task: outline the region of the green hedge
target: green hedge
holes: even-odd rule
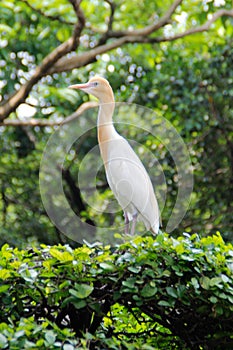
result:
[[[99,246],[93,248],[86,246],[73,249],[69,246],[43,246],[26,250],[14,249],[6,245],[2,247],[0,255],[0,291],[1,297],[0,320],[0,349],[9,349],[124,349],[233,349],[233,245],[224,243],[219,233],[212,237],[200,238],[197,234],[190,236],[186,234],[176,239],[160,233],[155,239],[151,237],[138,237],[115,248]]]

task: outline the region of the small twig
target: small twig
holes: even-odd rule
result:
[[[31,118],[27,120],[13,119],[5,120],[2,122],[0,122],[0,126],[17,126],[15,127],[22,126],[29,126],[33,127],[38,126],[43,127],[48,126],[52,127],[57,126],[64,124],[66,124],[79,117],[87,110],[98,106],[98,103],[93,101],[90,101],[83,103],[76,111],[69,116],[59,121],[54,121],[47,119],[41,119]]]
[[[79,39],[82,31],[85,25],[85,19],[82,11],[80,8],[80,1],[70,0],[76,13],[78,21],[74,29],[73,35],[68,40],[64,42],[55,49],[44,58],[40,66],[37,67],[34,72],[29,81],[28,81],[12,96],[0,106],[0,121],[2,121],[8,117],[10,113],[14,111],[21,103],[23,103],[29,94],[32,88],[43,76],[47,75],[51,67],[62,57],[72,51],[76,50],[79,44]]]
[[[79,45],[79,41],[81,33],[85,25],[85,20],[84,15],[80,7],[81,0],[69,0],[73,7],[78,20],[73,32],[73,36],[59,46],[49,54],[35,70],[29,81],[24,84],[15,94],[1,104],[0,109],[0,121],[6,119],[20,104],[24,102],[34,85],[43,77],[54,73],[58,73],[71,70],[77,68],[83,67],[95,61],[97,56],[122,46],[129,43],[151,43],[170,42],[193,34],[207,31],[216,20],[223,16],[233,17],[233,9],[229,10],[221,9],[212,14],[211,18],[201,25],[169,37],[151,37],[151,35],[171,21],[171,17],[175,12],[177,8],[182,2],[182,0],[175,0],[162,18],[158,21],[141,29],[118,31],[113,31],[112,29],[114,14],[114,5],[111,0],[107,0],[111,7],[111,13],[107,30],[98,44],[93,48],[81,54],[69,57],[65,56],[70,52],[76,50]],[[107,43],[108,38],[116,38],[113,40]]]
[[[141,39],[146,37],[159,29],[169,23],[170,23],[171,17],[174,13],[177,7],[181,4],[183,0],[175,0],[171,6],[167,11],[165,14],[159,21],[145,27],[141,29],[127,30],[113,31],[112,28],[112,24],[114,16],[115,7],[114,3],[110,0],[107,1],[111,7],[111,13],[109,21],[108,29],[107,30],[103,35],[96,46],[96,47],[102,45],[107,42],[107,39],[112,38],[132,37],[131,38],[132,42],[136,42],[140,42]],[[137,41],[137,38],[142,38],[138,40],[140,41]]]
[[[109,4],[111,12],[109,17],[107,31],[103,33],[103,34],[100,39],[97,45],[95,46],[99,46],[102,45],[107,42],[108,38],[111,37],[112,30],[114,17],[116,6],[116,4],[111,0],[105,0],[105,2],[107,2]]]
[[[116,6],[116,4],[111,0],[105,0],[110,6],[111,12],[108,23],[108,31],[112,30],[113,23],[114,17]]]
[[[58,16],[54,16],[47,14],[40,9],[37,8],[31,5],[31,3],[30,3],[26,0],[19,0],[22,2],[26,4],[29,8],[35,12],[36,12],[40,15],[50,20],[55,21],[59,21],[61,23],[69,25],[73,25],[75,23],[67,21],[62,18],[63,17]]]
[[[166,41],[172,41],[191,35],[198,33],[204,32],[209,30],[212,24],[219,18],[225,16],[233,17],[233,9],[231,10],[221,9],[212,15],[211,19],[207,20],[204,24],[190,29],[172,36],[168,37],[166,37],[148,38],[148,43],[157,43]]]
[[[112,37],[116,37],[117,39],[108,43],[99,46],[99,44],[92,49],[79,55],[75,55],[71,57],[64,57],[58,61],[56,63],[48,72],[49,74],[58,73],[65,71],[69,71],[75,68],[79,68],[87,65],[96,60],[97,56],[122,46],[128,43],[157,43],[164,42],[173,41],[180,38],[197,33],[207,31],[211,25],[219,18],[224,15],[225,16],[233,17],[233,10],[228,11],[226,10],[219,10],[214,14],[212,18],[202,25],[188,30],[170,37],[153,37],[147,36],[148,31],[150,31],[152,27],[145,27],[145,33],[140,35],[138,30],[133,31],[121,32],[117,32],[109,33],[108,38]],[[161,20],[159,23],[162,24]],[[129,35],[124,35],[127,33]]]
[[[80,7],[81,1],[83,0],[69,0],[69,1],[72,5],[77,17],[77,23],[74,28],[73,35],[73,43],[71,47],[70,51],[76,50],[77,46],[78,48],[80,36],[82,31],[85,26],[85,17],[83,12]]]
[[[158,330],[156,330],[157,324],[153,327],[147,330],[140,332],[128,332],[122,331],[116,332],[112,332],[112,335],[116,336],[120,335],[129,336],[127,337],[134,336],[139,337],[143,335],[150,335],[151,337],[151,332],[155,332],[153,333],[158,334],[164,337],[173,337],[173,335],[169,333],[165,333]]]

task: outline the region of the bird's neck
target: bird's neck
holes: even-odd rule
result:
[[[109,152],[113,141],[118,138],[120,137],[118,133],[116,131],[113,124],[112,118],[114,111],[115,106],[114,99],[113,97],[112,100],[105,103],[100,102],[98,117],[97,125],[98,133],[98,141],[100,149],[100,151],[104,164],[104,165],[107,169],[108,166],[109,160]]]
[[[101,103],[99,107],[98,119],[97,123],[98,133],[98,141],[101,146],[101,142],[102,143],[112,139],[116,135],[116,131],[114,127],[112,118],[114,111],[115,106],[114,99],[112,99],[112,101],[105,103]]]

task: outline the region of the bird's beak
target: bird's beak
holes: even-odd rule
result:
[[[84,83],[86,84],[77,84],[68,86],[68,88],[76,89],[80,89],[81,90],[90,88],[92,86],[88,83]]]

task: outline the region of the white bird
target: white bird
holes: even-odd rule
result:
[[[109,83],[106,79],[99,77],[94,77],[84,84],[78,84],[69,86],[70,88],[79,89],[98,98],[100,103],[99,108],[97,125],[98,133],[98,142],[106,173],[107,181],[117,200],[124,212],[125,220],[125,232],[129,233],[129,222],[132,221],[131,232],[133,236],[137,220],[143,222],[148,230],[152,231],[152,233],[157,234],[159,229],[160,215],[158,205],[150,178],[144,166],[128,142],[121,136],[117,132],[114,127],[112,118],[115,108],[114,95],[111,87]]]

